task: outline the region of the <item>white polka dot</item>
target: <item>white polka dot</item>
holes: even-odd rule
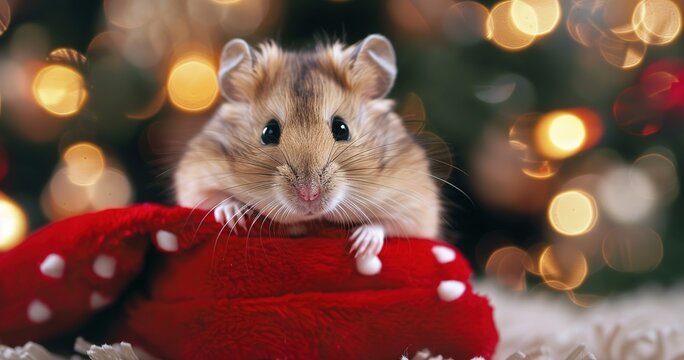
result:
[[[376,275],[381,271],[382,267],[382,263],[377,256],[363,256],[358,258],[357,258],[356,262],[357,270],[360,274],[370,276]]]
[[[96,291],[94,291],[90,296],[89,302],[91,309],[96,310],[101,308],[107,305],[111,302],[111,298],[107,297]]]
[[[446,281],[442,281],[437,289],[438,295],[441,300],[449,302],[457,299],[461,297],[465,290],[465,286],[462,282],[454,280],[448,280]]]
[[[455,251],[445,246],[438,245],[432,248],[432,252],[436,259],[438,263],[444,264],[455,260],[456,256]]]
[[[106,279],[110,279],[114,277],[116,265],[116,259],[111,256],[102,254],[98,256],[95,260],[93,264],[93,270],[95,274],[102,278]]]
[[[179,247],[178,240],[176,235],[170,232],[163,230],[159,230],[156,234],[156,241],[158,246],[161,250],[169,252],[173,252],[177,251]]]
[[[62,278],[65,266],[65,261],[63,257],[57,254],[52,253],[47,256],[40,265],[40,271],[45,275],[52,278]]]
[[[27,315],[30,321],[37,323],[41,323],[49,320],[52,315],[51,310],[41,301],[36,299],[32,301],[29,305],[27,309]]]

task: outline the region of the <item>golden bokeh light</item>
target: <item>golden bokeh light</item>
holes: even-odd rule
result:
[[[574,248],[557,245],[551,245],[544,250],[539,258],[539,267],[540,273],[547,286],[559,290],[566,291],[574,289],[580,286],[584,281],[588,272],[588,266],[586,258],[582,252]]]
[[[500,284],[507,286],[516,291],[521,291],[526,289],[526,282],[525,278],[526,272],[534,267],[531,257],[523,250],[514,246],[508,246],[498,249],[492,253],[488,259],[485,268],[486,273],[491,276],[495,277]]]
[[[589,195],[581,191],[575,190],[569,190],[556,195],[552,200],[549,206],[547,214],[550,225],[558,232],[564,235],[571,236],[576,236],[584,234],[590,231],[594,226],[598,217],[597,207],[593,198]]]
[[[97,182],[101,177],[105,167],[105,158],[101,149],[97,146],[93,144],[85,142],[81,142],[70,146],[65,152],[63,156],[67,171],[67,175],[70,181],[76,185],[85,186],[91,185]]]
[[[173,66],[170,72],[167,83],[167,91],[171,102],[178,108],[185,111],[193,112],[197,112],[205,110],[211,106],[217,98],[218,92],[218,85],[216,71],[211,61],[205,58],[197,56],[191,56],[180,60]]]
[[[6,31],[9,26],[11,19],[11,10],[9,4],[7,0],[0,0],[0,36]]]
[[[601,54],[605,61],[614,66],[624,69],[629,69],[638,66],[643,60],[647,52],[647,45],[640,41],[632,41],[628,42],[618,38],[610,36],[602,36],[598,41],[597,45]]]
[[[626,272],[645,272],[655,269],[661,262],[663,255],[663,244],[660,236],[653,230],[649,228],[617,228],[608,233],[604,239],[602,245],[602,254],[606,264],[617,271]]]
[[[88,95],[84,80],[80,73],[67,66],[54,64],[55,65],[48,65],[41,69],[35,77],[32,85],[34,99],[44,110],[56,116],[67,117],[78,113],[84,105]]]
[[[519,154],[521,161],[521,171],[526,175],[535,179],[547,179],[555,175],[560,168],[560,164],[557,160],[547,158],[538,151],[538,146],[535,146],[535,132],[539,119],[540,115],[535,113],[529,113],[519,117],[509,130],[509,143],[512,149]]]
[[[73,49],[69,48],[59,48],[50,52],[47,58],[48,61],[52,63],[59,63],[69,65],[74,67],[78,69],[82,69],[85,67],[87,60],[85,56],[77,51]]]
[[[2,194],[0,194],[0,252],[9,250],[20,243],[23,239],[28,228],[28,223],[27,218],[23,210],[13,201]]]
[[[511,13],[512,18],[515,25],[520,31],[529,35],[537,36],[547,34],[554,30],[560,21],[561,15],[561,8],[558,0],[512,0]]]
[[[542,117],[537,125],[535,129],[535,136],[536,144],[540,153],[549,158],[556,159],[561,159],[566,158],[575,154],[581,150],[587,137],[587,130],[584,123],[580,118],[573,114],[565,112],[553,112]]]
[[[127,176],[122,172],[114,168],[107,168],[100,179],[91,186],[87,188],[87,192],[91,207],[95,210],[100,210],[110,208],[122,207],[130,203],[133,197],[133,191],[132,186]]]
[[[532,178],[541,180],[550,178],[554,176],[558,171],[560,167],[559,163],[549,160],[532,160],[522,159],[523,163],[521,169],[524,174]]]
[[[460,1],[452,5],[448,10],[445,16],[444,23],[444,30],[448,38],[460,44],[470,44],[487,38],[487,21],[489,14],[489,10],[483,5],[477,2],[468,0],[464,1]]]
[[[520,30],[514,21],[512,12],[513,4],[512,0],[506,0],[499,3],[492,8],[489,15],[487,23],[487,37],[495,44],[501,48],[511,51],[520,51],[530,46],[535,39],[535,35],[531,35]],[[520,5],[519,13],[523,13],[517,16],[536,17],[534,10],[527,5]],[[527,23],[532,23],[536,24],[536,18],[533,22],[525,21]]]
[[[632,25],[635,30],[637,36],[644,42],[648,44],[659,45],[670,43],[678,36],[681,31],[682,21],[680,9],[672,0],[642,0],[635,9],[632,18]]]
[[[584,308],[588,308],[592,307],[601,300],[600,296],[592,294],[579,294],[571,290],[567,291],[566,292],[569,300],[574,304],[580,307]]]

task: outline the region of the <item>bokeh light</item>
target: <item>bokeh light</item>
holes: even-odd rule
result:
[[[91,186],[87,188],[87,192],[91,207],[95,210],[100,210],[110,208],[122,207],[128,204],[132,201],[134,193],[130,182],[125,174],[117,169],[109,167],[105,170],[99,180]]]
[[[546,247],[539,258],[539,268],[541,275],[547,286],[559,290],[566,291],[574,289],[580,286],[584,281],[588,272],[588,265],[585,257],[579,250],[569,247],[556,245]]]
[[[27,218],[23,210],[13,201],[0,192],[0,252],[9,250],[21,242],[25,235],[28,228],[28,223]]]
[[[561,17],[561,8],[558,0],[512,0],[511,15],[516,26],[519,30],[527,34],[537,36],[549,33],[555,29],[559,22]]]
[[[555,175],[558,171],[560,167],[560,163],[555,159],[551,159],[541,154],[535,140],[537,126],[541,114],[529,113],[518,118],[509,130],[509,143],[511,147],[519,156],[521,160],[521,171],[526,175],[535,179],[547,179]]]
[[[54,115],[65,117],[73,115],[79,112],[85,103],[88,95],[83,77],[78,72],[71,68],[66,66],[53,64],[55,65],[48,65],[41,69],[35,77],[33,83],[33,95],[36,102],[46,111]]]
[[[605,172],[599,182],[597,188],[598,194],[598,199],[601,207],[610,218],[619,223],[631,224],[644,220],[651,215],[656,204],[656,192],[655,187],[650,178],[638,169],[629,167],[619,166]]]
[[[120,28],[129,29],[140,27],[152,20],[155,15],[155,1],[121,0],[104,0],[103,3],[104,13],[108,21],[112,24]]]
[[[11,10],[9,4],[7,0],[0,0],[0,36],[2,36],[9,26],[11,18]]]
[[[105,159],[101,149],[92,143],[83,142],[72,145],[68,148],[63,155],[63,159],[66,165],[67,175],[70,181],[77,185],[84,186],[91,185],[97,182],[101,177],[105,167]]]
[[[670,152],[663,148],[661,151],[662,153],[655,151],[644,155],[634,161],[633,167],[638,173],[643,174],[648,177],[654,186],[655,194],[655,200],[664,203],[672,202],[679,195],[679,181],[675,163],[672,159],[662,154],[665,153],[673,157]],[[649,196],[649,193],[645,193],[641,196]]]
[[[660,45],[672,42],[680,33],[682,24],[681,13],[677,4],[670,0],[642,0],[637,6],[633,13],[632,24],[638,37],[644,42],[649,44]]]
[[[598,217],[597,207],[593,198],[589,195],[581,191],[575,190],[571,190],[560,193],[553,198],[549,206],[547,214],[549,222],[554,230],[562,234],[570,236],[575,236],[587,233],[593,228]]]
[[[553,112],[542,117],[536,128],[536,144],[542,154],[549,158],[556,159],[562,159],[574,155],[582,149],[587,137],[587,130],[582,120],[573,114],[565,112]]]
[[[645,71],[640,85],[643,95],[649,106],[658,111],[665,111],[674,107],[678,101],[682,101],[681,96],[674,91],[675,86],[680,85],[680,80],[676,75],[671,72],[653,69],[657,71]]]
[[[205,110],[211,106],[217,98],[218,92],[218,85],[215,68],[211,61],[203,57],[197,56],[190,56],[182,59],[175,63],[170,72],[167,83],[167,90],[170,101],[178,108],[185,111],[193,112],[197,112]]]
[[[602,299],[600,296],[592,294],[579,294],[569,289],[566,293],[570,301],[574,304],[580,307],[585,308],[590,308],[594,306],[598,301]]]
[[[478,2],[466,0],[457,2],[451,6],[445,16],[443,24],[443,29],[446,37],[458,44],[471,44],[483,40],[487,38],[487,20],[489,16],[489,10],[484,6]]]
[[[607,265],[616,270],[624,272],[645,272],[655,269],[661,262],[663,255],[663,246],[661,238],[658,233],[651,229],[646,227],[627,227],[625,228],[617,228],[608,233],[604,239],[602,245],[602,251],[603,257]]]
[[[87,60],[85,56],[77,51],[73,49],[69,48],[59,48],[51,51],[46,60],[51,63],[58,63],[68,65],[76,68],[81,69],[85,68]]]
[[[533,268],[532,258],[523,250],[514,246],[508,246],[498,249],[492,253],[486,263],[485,270],[488,275],[494,277],[499,283],[517,291],[521,291],[526,289],[526,281],[525,276],[527,270]]]
[[[663,116],[661,112],[655,111],[648,103],[645,99],[641,90],[637,85],[626,89],[618,96],[613,105],[613,112],[614,118],[618,126],[625,131],[634,135],[647,136],[652,135],[659,131],[662,127]]]
[[[597,40],[597,45],[601,54],[605,61],[614,66],[624,69],[630,69],[640,65],[647,53],[647,45],[641,42],[627,42],[614,36],[602,36]]]
[[[513,16],[521,17],[519,21],[536,26],[537,22],[535,12],[530,6],[523,3],[519,4],[519,9],[515,14],[512,12],[513,6],[513,1],[507,0],[498,3],[491,9],[487,23],[487,34],[489,39],[496,45],[505,50],[512,51],[520,51],[530,46],[535,39],[535,35],[531,35],[520,30],[516,24]],[[534,18],[534,21],[525,21],[521,19],[524,18]],[[534,28],[534,33],[538,30]]]

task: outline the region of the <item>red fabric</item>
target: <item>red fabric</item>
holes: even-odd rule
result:
[[[398,359],[401,354],[411,355],[424,348],[457,359],[469,359],[478,355],[488,358],[493,354],[498,338],[487,299],[473,293],[468,281],[471,271],[465,259],[452,246],[426,239],[388,239],[380,255],[382,270],[374,277],[358,274],[353,256],[348,255],[347,231],[327,229],[305,238],[268,237],[269,224],[228,236],[224,234],[216,241],[221,226],[202,213],[183,208],[170,208],[147,204],[83,215],[54,223],[33,234],[13,250],[0,254],[0,341],[12,345],[39,340],[78,328],[108,300],[117,299],[134,278],[144,276],[146,288],[124,299],[125,311],[122,322],[113,329],[112,341],[129,341],[162,358],[255,358]],[[443,280],[458,280],[466,284],[466,291],[454,301],[441,301],[437,288]],[[58,270],[41,272],[41,265],[50,254],[57,254],[65,260],[61,277]],[[439,260],[432,250],[438,245],[456,253],[455,259]],[[96,271],[94,266],[105,255],[107,266]]]

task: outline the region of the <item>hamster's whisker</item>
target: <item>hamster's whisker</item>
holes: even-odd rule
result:
[[[374,196],[370,195],[351,193],[351,197],[355,200],[362,203],[366,203],[365,207],[370,210],[370,207],[366,204],[369,202],[373,205],[379,210],[383,212],[387,217],[377,217],[377,219],[382,219],[394,223],[398,229],[402,229],[403,237],[407,238],[408,236],[405,230],[405,224],[400,224],[398,220],[396,220],[396,214],[391,214],[388,210],[376,203],[369,200],[377,200]],[[398,205],[404,208],[404,210],[409,211],[409,209],[405,207],[405,205],[395,202]],[[418,226],[417,222],[411,221],[413,226]]]
[[[354,140],[347,145],[343,150],[334,156],[332,160],[329,161],[329,163],[334,161],[340,156],[348,149],[366,136],[370,135],[367,133]]]
[[[352,210],[349,205],[347,199],[344,199],[340,204],[339,208],[340,212],[348,222],[351,225],[355,223],[358,223],[358,221],[354,221],[345,208],[349,208],[349,211],[352,212]]]
[[[251,224],[248,230],[247,235],[247,239],[249,240],[251,233],[252,229],[260,217],[264,214],[265,210],[275,202],[278,200],[274,198],[265,205],[263,206],[261,210],[257,211],[256,215],[254,217],[251,222]],[[260,233],[260,241],[262,237]]]
[[[362,155],[370,153],[373,151],[377,151],[384,150],[390,146],[397,145],[401,145],[402,142],[394,142],[390,143],[384,144],[367,149],[365,149],[339,162],[341,166],[345,164],[351,160],[355,160],[359,158],[359,155]],[[368,158],[373,158],[373,154],[370,154],[372,155]],[[401,148],[402,147],[398,146],[397,149]]]
[[[356,178],[354,179],[356,182],[365,183],[371,185],[377,186],[382,188],[383,187],[411,197],[418,202],[424,201],[416,195],[420,195],[420,194],[410,189],[401,189],[390,186],[382,183],[374,182],[370,180],[363,178]],[[396,177],[391,177],[401,181],[406,179]],[[440,217],[443,221],[447,221],[445,217],[444,219],[444,215],[440,215]],[[371,196],[373,195],[361,194],[363,196]],[[433,191],[431,189],[424,187],[422,188]],[[396,202],[396,200],[392,200],[399,205],[400,203]],[[402,203],[401,206],[406,207]],[[384,176],[385,177],[390,177],[392,176]],[[412,211],[408,211],[409,213]]]
[[[352,198],[361,203],[368,209],[372,212],[372,209],[368,206],[368,202],[389,217],[389,220],[394,221],[396,214],[391,214],[383,207],[376,201],[378,200],[375,196],[363,194],[359,192],[352,191],[350,194]],[[388,200],[392,200],[397,206],[404,209],[408,214],[412,211],[403,204],[389,197]],[[418,224],[411,219],[412,225],[417,226]],[[378,215],[373,214],[378,218]]]
[[[356,210],[357,214],[357,216],[360,215],[368,221],[368,224],[372,224],[373,222],[367,214],[361,210],[357,204],[353,201],[348,201],[349,205],[351,206],[351,210],[357,209]],[[371,209],[367,208],[372,214],[372,215],[375,219],[379,219],[381,217],[378,217],[376,213]]]

